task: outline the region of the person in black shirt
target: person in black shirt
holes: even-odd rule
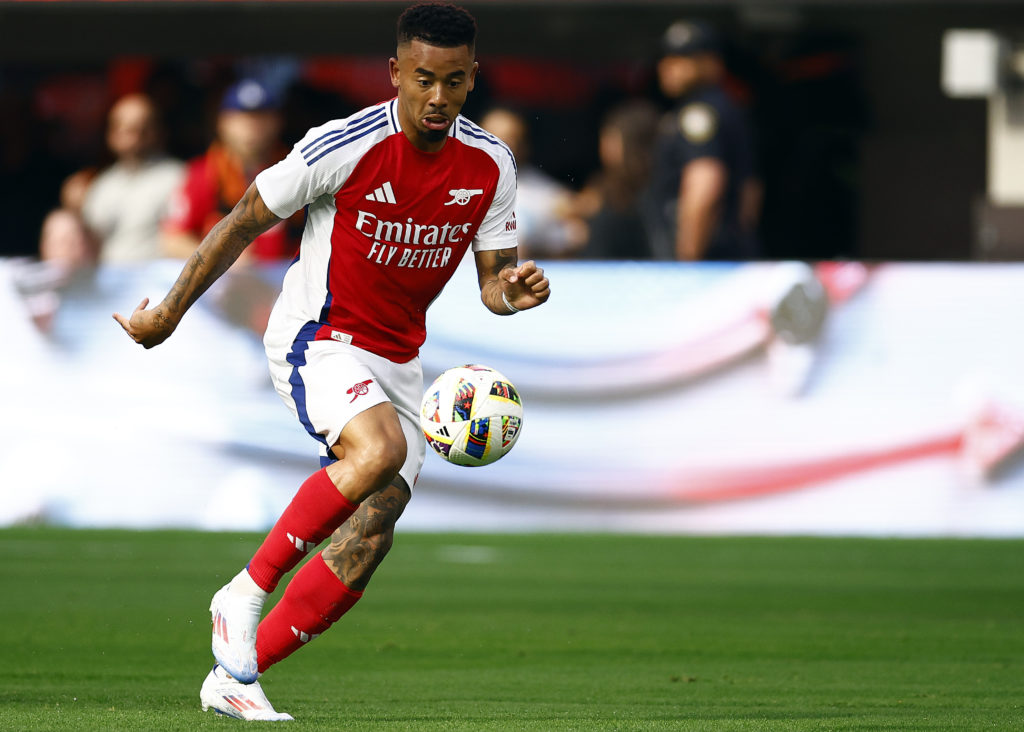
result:
[[[676,22],[666,30],[657,71],[661,91],[676,104],[663,120],[654,152],[649,212],[653,254],[658,259],[700,260],[741,260],[755,258],[759,255],[756,232],[760,203],[760,183],[757,179],[752,131],[745,114],[721,87],[725,72],[717,36],[710,27],[700,23]]]

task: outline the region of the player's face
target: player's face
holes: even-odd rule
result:
[[[399,120],[406,135],[415,146],[426,151],[436,151],[442,148],[450,129],[474,85],[478,64],[474,62],[472,50],[467,46],[447,48],[430,45],[421,41],[414,40],[398,47],[397,58],[390,59],[390,71],[392,84],[398,91]]]

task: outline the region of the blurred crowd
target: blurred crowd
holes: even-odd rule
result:
[[[259,171],[279,160],[306,129],[391,96],[382,61],[372,70],[368,61],[352,60],[344,69],[337,63],[283,59],[172,67],[151,60],[129,59],[112,64],[103,79],[50,76],[28,101],[0,81],[3,140],[0,196],[14,215],[0,231],[0,255],[30,254],[52,264],[59,278],[90,267],[190,256],[209,229],[233,206]],[[727,45],[713,26],[680,20],[665,31],[645,69],[614,70],[599,84],[590,79],[587,116],[567,112],[582,86],[567,66],[555,83],[538,83],[534,94],[569,97],[550,117],[565,123],[559,131],[533,106],[517,103],[489,85],[487,64],[464,112],[509,145],[518,160],[518,222],[522,258],[665,260],[745,260],[779,256],[762,245],[765,180],[752,114],[751,88],[726,61]],[[46,200],[41,181],[55,178],[54,155],[47,161],[32,153],[40,128],[28,120],[41,115],[72,122],[57,136],[69,150],[88,151],[92,158],[61,174],[57,200]],[[244,262],[284,262],[296,255],[303,222],[300,214],[262,235],[246,252]],[[543,76],[543,68],[494,68],[494,81],[525,75]],[[102,98],[102,129],[89,139],[88,125],[73,123],[97,115],[97,98]],[[574,163],[554,150],[560,145],[574,151],[590,146]],[[547,145],[538,155],[538,137]]]

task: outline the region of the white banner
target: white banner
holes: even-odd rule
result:
[[[594,530],[695,533],[1024,536],[1024,471],[1014,459],[1024,435],[1024,343],[1015,320],[1024,309],[1024,267],[1016,265],[803,265],[799,264],[697,265],[549,262],[553,299],[542,308],[501,319],[482,308],[472,267],[464,267],[430,310],[423,359],[427,381],[448,366],[481,362],[502,371],[517,385],[526,407],[522,436],[512,452],[493,466],[456,468],[430,453],[401,525],[408,530]],[[180,270],[179,262],[161,262],[136,270],[106,270],[52,293],[32,265],[0,261],[0,335],[4,344],[0,375],[7,388],[0,414],[0,524],[41,521],[70,526],[187,527],[260,530],[270,525],[303,479],[317,467],[316,446],[270,388],[258,330],[281,273],[237,273],[201,299],[169,342],[148,352],[129,341],[110,315],[128,312],[145,296],[161,298]]]

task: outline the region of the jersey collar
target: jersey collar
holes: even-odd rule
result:
[[[390,101],[391,102],[386,103],[387,113],[392,133],[397,133],[402,132],[398,121],[397,96]]]

